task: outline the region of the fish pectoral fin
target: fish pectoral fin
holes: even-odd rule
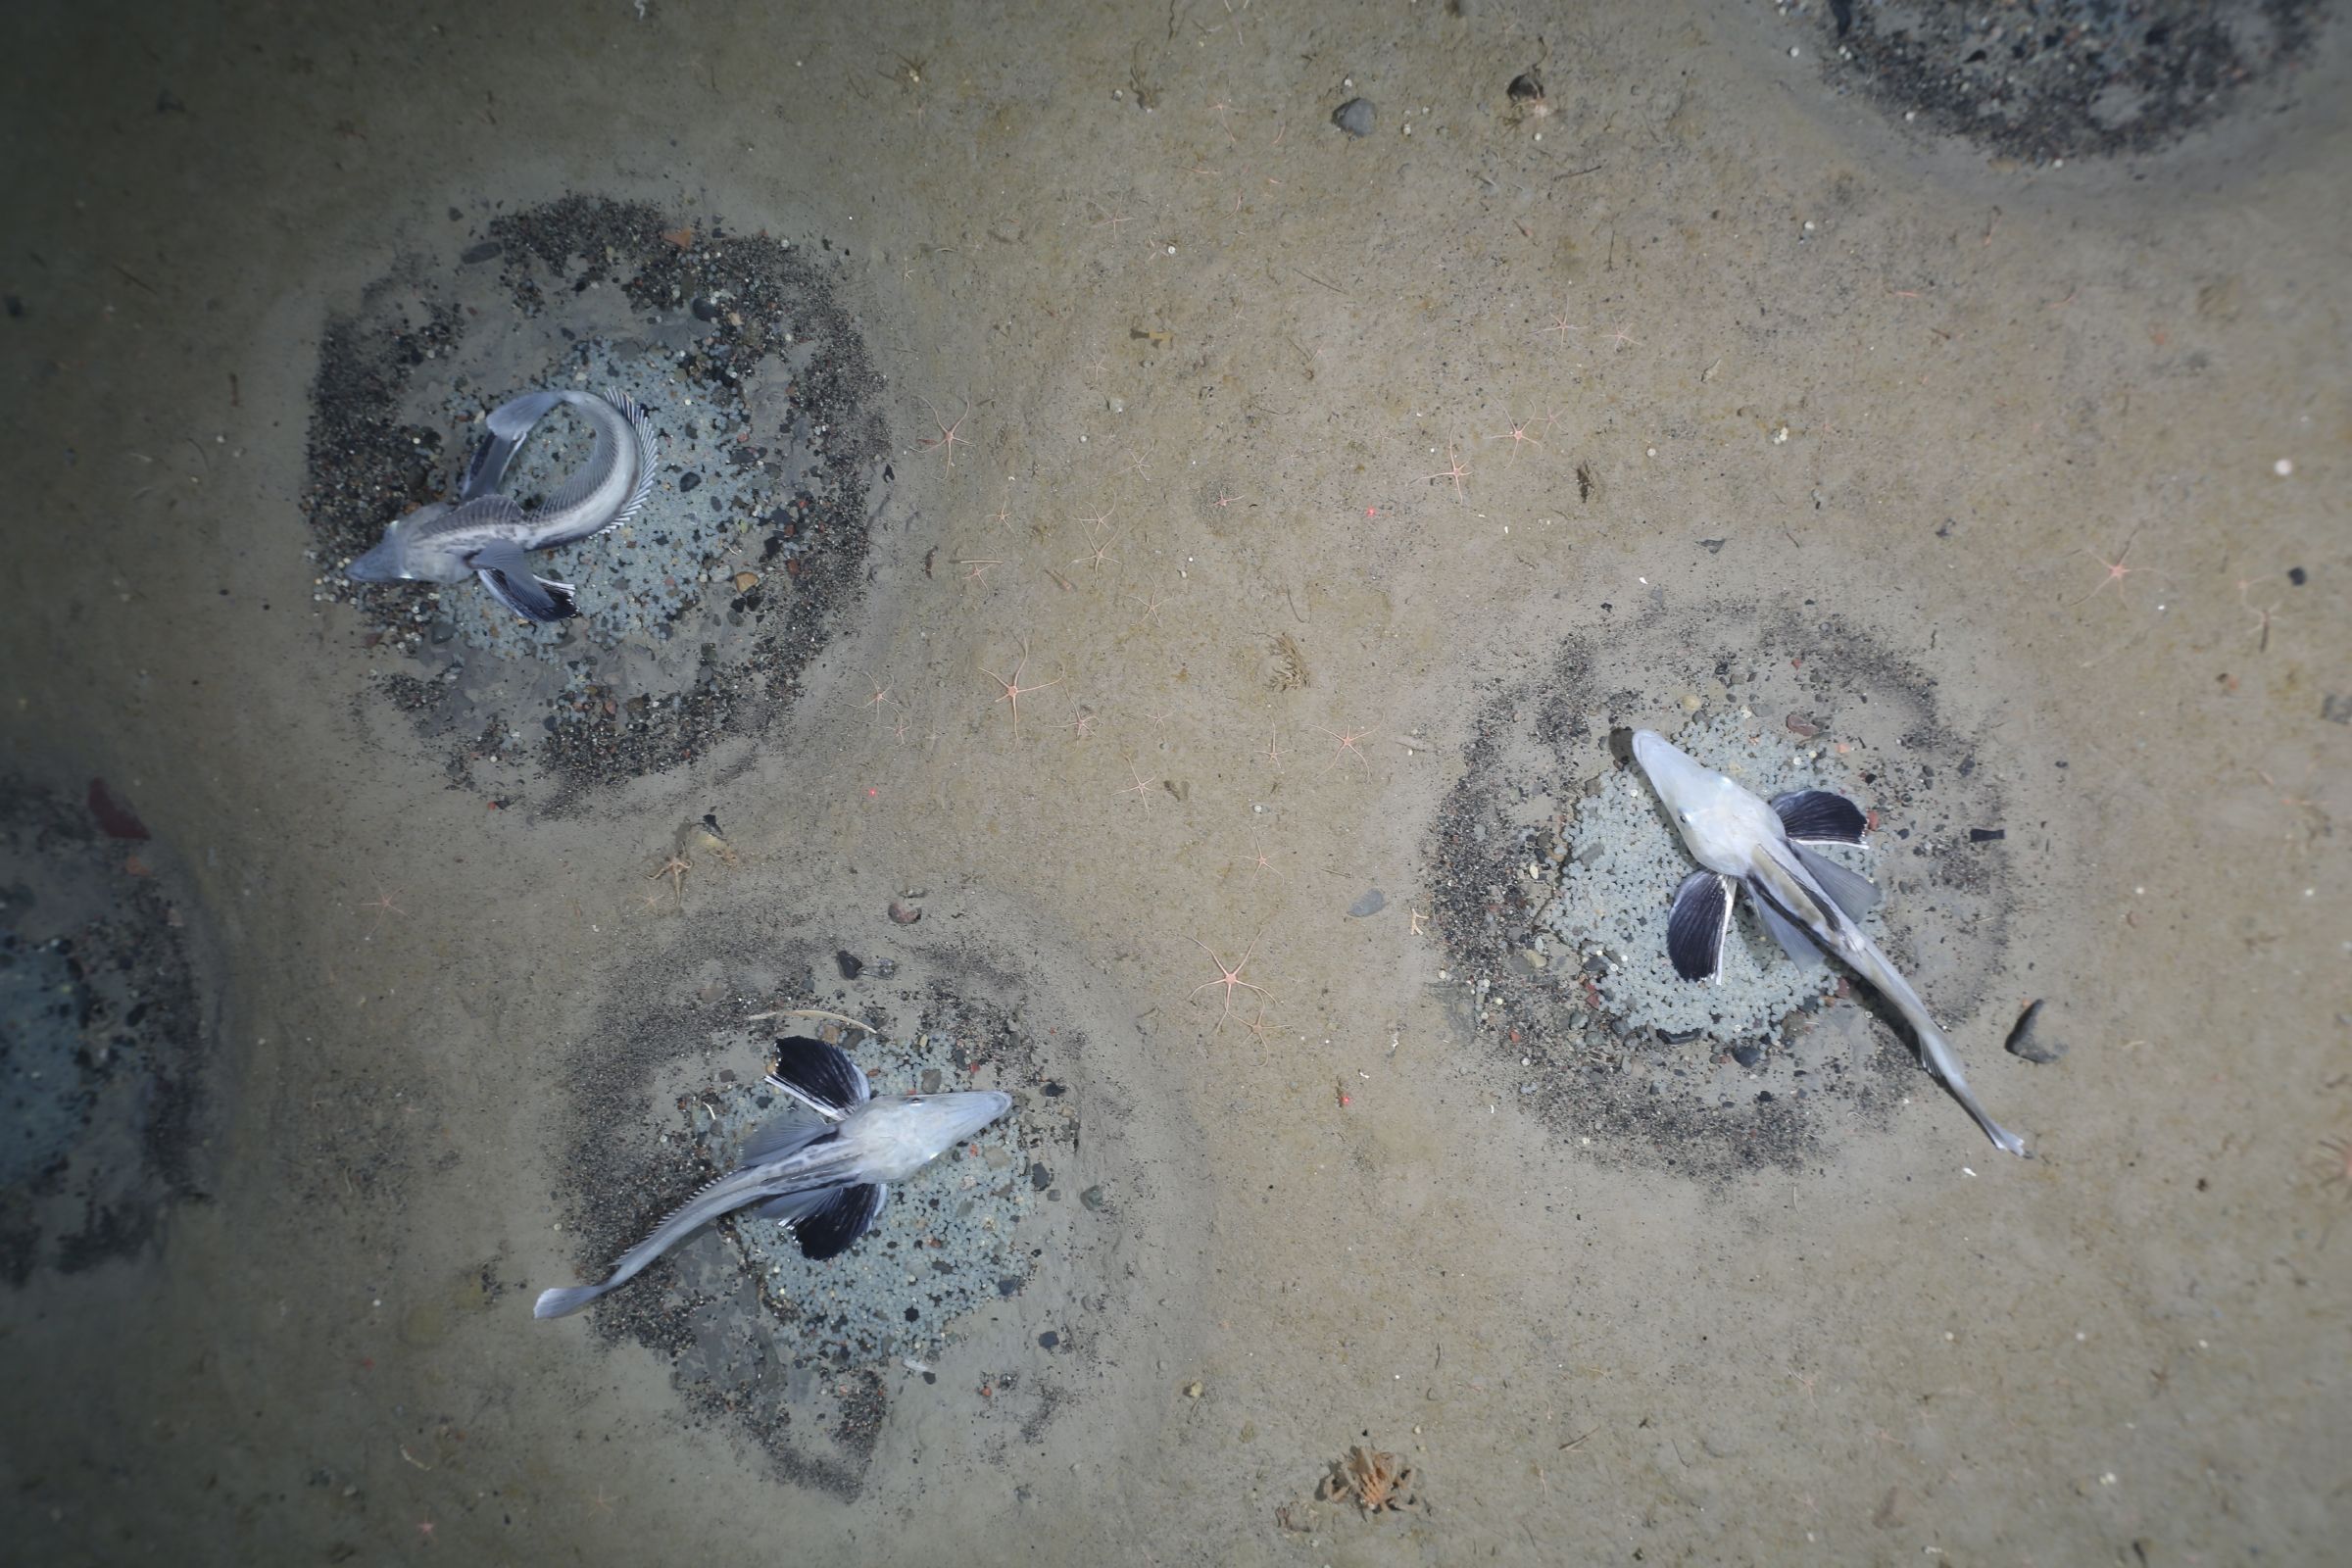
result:
[[[1851,919],[1858,920],[1878,905],[1880,888],[1863,875],[1793,843],[1791,848],[1798,862],[1815,880],[1834,903]]]
[[[876,1222],[887,1197],[887,1185],[868,1182],[838,1190],[824,1205],[795,1224],[793,1232],[806,1257],[815,1261],[830,1258],[847,1250]]]
[[[1867,823],[1866,814],[1851,801],[1825,790],[1807,790],[1786,793],[1773,799],[1770,804],[1789,839],[1797,842],[1862,844]]]
[[[1680,885],[1668,915],[1667,950],[1676,972],[1685,980],[1720,982],[1722,951],[1732,909],[1730,881],[1719,873],[1703,870],[1691,874]]]
[[[773,1076],[789,1092],[829,1120],[839,1121],[849,1108],[871,1098],[872,1092],[864,1074],[844,1050],[810,1037],[795,1036],[776,1040],[777,1060]]]
[[[529,571],[521,546],[504,539],[476,550],[466,558],[466,564],[476,572],[487,590],[513,612],[534,622],[549,623],[577,615],[574,588],[570,584],[538,577]],[[506,500],[495,496],[471,504],[479,507]]]
[[[1802,927],[1783,911],[1764,894],[1751,883],[1749,887],[1750,901],[1766,928],[1788,957],[1801,966],[1814,967],[1827,962],[1824,954]]]
[[[514,398],[490,413],[485,419],[489,434],[475,452],[461,486],[461,500],[469,500],[497,491],[517,450],[538,421],[563,399],[560,392],[540,391]]]
[[[757,1217],[788,1226],[795,1226],[832,1201],[839,1194],[839,1189],[819,1188],[813,1190],[788,1194],[768,1200],[755,1206],[752,1212]]]

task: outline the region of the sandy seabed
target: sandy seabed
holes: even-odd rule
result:
[[[34,11],[14,19],[5,122],[9,566],[0,601],[0,749],[48,812],[104,788],[151,838],[94,832],[193,964],[209,1061],[153,1211],[107,1254],[0,1283],[9,1556],[26,1562],[2312,1562],[2339,1550],[2352,1442],[2352,1034],[2345,973],[2352,659],[2345,601],[2352,136],[2340,26],[2182,140],[2136,154],[2017,163],[1845,91],[1822,19],[1734,6],[1297,5],[763,8],[589,6]],[[322,341],[390,283],[431,300],[501,218],[572,195],[658,208],[684,253],[761,233],[815,257],[869,364],[875,449],[831,448],[863,548],[818,597],[772,581],[728,623],[777,655],[617,779],[568,777],[536,729],[439,722],[421,600],[339,598],[310,526]],[[2030,1161],[1993,1151],[1861,1000],[1835,998],[1750,1058],[1611,1031],[1571,950],[1527,954],[1553,869],[1522,864],[1612,766],[1610,731],[1736,711],[1819,747],[1871,810],[1895,949]],[[717,1232],[582,1320],[533,1322],[534,1293],[578,1277],[694,1182],[695,1095],[762,1068],[748,1013],[800,1006],[858,1016],[1017,1102],[985,1181],[1024,1246],[959,1320],[880,1361],[734,1333],[763,1303]],[[1359,1444],[1412,1470],[1397,1509],[1368,1516],[1318,1485]],[[725,316],[635,300],[646,344],[689,353]],[[864,1245],[911,1240],[941,1162]],[[41,919],[35,844],[0,909]],[[2042,1056],[2001,1050],[2034,998]],[[549,288],[599,259],[537,259]]]

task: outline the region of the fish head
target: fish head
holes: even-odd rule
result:
[[[865,1180],[902,1181],[949,1149],[978,1133],[1010,1108],[1010,1096],[995,1090],[944,1094],[878,1097],[854,1108],[841,1136],[860,1149],[860,1174]]]
[[[1782,834],[1781,822],[1764,801],[1726,775],[1708,767],[1652,731],[1635,732],[1633,753],[1680,831],[1692,857],[1708,869],[1744,878],[1761,844]]]
[[[356,581],[380,582],[403,580],[454,582],[463,580],[468,570],[446,552],[430,550],[422,545],[423,525],[443,516],[452,510],[447,503],[433,502],[417,509],[391,522],[378,544],[347,564],[345,574]]]

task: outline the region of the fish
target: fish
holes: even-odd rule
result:
[[[1801,789],[1766,802],[1729,777],[1705,766],[1653,731],[1641,730],[1632,737],[1635,757],[1677,825],[1690,855],[1705,868],[1687,877],[1676,893],[1668,919],[1667,950],[1678,976],[1720,984],[1722,950],[1732,915],[1734,883],[1743,886],[1763,925],[1786,954],[1799,964],[1820,964],[1825,947],[1896,1007],[1916,1035],[1924,1063],[1998,1148],[2023,1157],[2025,1142],[1986,1114],[1968,1085],[1961,1062],[1913,988],[1854,921],[1877,902],[1878,890],[1868,879],[1810,851],[1808,844],[1862,844],[1868,818],[1854,803],[1828,791]]]
[[[977,1133],[1010,1108],[1010,1096],[995,1091],[875,1097],[864,1074],[842,1049],[806,1036],[778,1040],[778,1066],[766,1082],[798,1102],[795,1108],[766,1123],[746,1142],[740,1166],[704,1186],[655,1226],[597,1285],[547,1289],[535,1299],[534,1318],[549,1319],[573,1314],[627,1282],[703,1225],[743,1208],[787,1226],[805,1256],[818,1261],[842,1253],[877,1223],[892,1185],[909,1178],[941,1153]]]
[[[551,623],[578,613],[574,585],[531,573],[524,552],[555,548],[615,527],[636,515],[650,498],[657,471],[658,446],[648,411],[624,395],[547,389],[509,400],[487,416],[488,436],[470,460],[455,503],[431,502],[391,522],[381,542],[344,567],[348,577],[367,582],[404,580],[456,583],[472,571],[502,604],[532,622]],[[559,404],[570,404],[589,421],[595,437],[588,461],[536,508],[527,511],[499,488],[517,450],[539,420]]]

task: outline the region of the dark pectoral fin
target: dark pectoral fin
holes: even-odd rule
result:
[[[1849,918],[1858,920],[1877,905],[1881,893],[1877,885],[1864,876],[1813,853],[1801,846],[1792,844],[1791,848],[1798,862],[1815,880],[1829,897]]]
[[[1722,950],[1733,906],[1728,879],[1712,871],[1699,871],[1687,878],[1678,889],[1669,916],[1667,938],[1669,956],[1677,973],[1685,980],[1719,981]]]
[[[815,1190],[788,1194],[770,1199],[757,1205],[752,1211],[757,1217],[794,1226],[832,1201],[840,1190],[820,1188]]]
[[[794,1232],[805,1256],[812,1260],[828,1259],[847,1250],[875,1223],[887,1198],[887,1187],[882,1184],[862,1184],[840,1190],[825,1205],[795,1224]]]
[[[1774,904],[1772,900],[1751,883],[1749,888],[1750,900],[1767,929],[1788,958],[1802,966],[1821,966],[1826,960],[1819,948],[1801,926]]]
[[[1770,803],[1789,839],[1800,842],[1862,844],[1867,822],[1865,814],[1854,803],[1828,791],[1808,790],[1780,795]]]
[[[777,1059],[774,1076],[821,1112],[836,1119],[853,1106],[871,1098],[870,1086],[861,1070],[841,1048],[809,1037],[786,1037],[776,1041]]]
[[[535,622],[548,623],[574,616],[577,612],[571,585],[536,576],[530,572],[520,546],[503,540],[475,551],[466,562],[496,599],[518,614]]]

